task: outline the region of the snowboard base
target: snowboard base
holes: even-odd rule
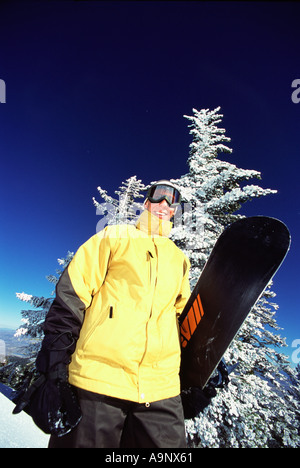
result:
[[[183,390],[195,386],[203,389],[249,313],[282,263],[289,249],[290,243],[290,234],[286,226],[280,220],[261,216],[240,219],[225,229],[217,241],[200,277],[180,318],[180,332],[182,352],[180,377]]]

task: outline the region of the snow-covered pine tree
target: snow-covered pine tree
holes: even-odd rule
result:
[[[238,168],[233,164],[218,158],[218,153],[232,153],[232,149],[224,144],[231,141],[225,134],[225,129],[218,126],[223,116],[219,113],[220,107],[213,110],[203,109],[199,111],[193,109],[194,116],[185,116],[190,122],[190,134],[194,137],[190,146],[190,154],[188,160],[189,172],[178,179],[171,179],[181,187],[182,194],[185,201],[183,213],[183,226],[179,217],[172,232],[172,237],[178,246],[183,249],[191,259],[192,269],[191,285],[195,284],[212,248],[225,226],[240,218],[235,212],[240,209],[242,204],[252,199],[270,194],[277,191],[262,188],[256,185],[246,185],[245,181],[256,178],[260,180],[261,176],[258,171]]]
[[[24,336],[34,338],[33,348],[29,348],[36,353],[38,352],[40,342],[43,336],[43,332],[42,327],[47,313],[52,303],[53,298],[45,298],[23,293],[16,293],[16,297],[20,300],[29,304],[35,308],[35,310],[23,310],[21,311],[23,326],[18,328],[15,334],[16,337]],[[57,259],[60,268],[56,269],[56,275],[47,275],[46,278],[52,284],[56,285],[62,273],[74,256],[73,252],[68,251],[67,256],[64,258]],[[52,295],[55,294],[53,290]]]
[[[297,425],[297,412],[299,408],[296,396],[298,389],[293,383],[293,373],[283,355],[275,351],[274,346],[281,347],[285,345],[284,339],[272,332],[279,329],[274,317],[277,307],[273,302],[275,294],[268,288],[255,307],[225,356],[229,364],[239,363],[238,369],[233,376],[228,387],[218,393],[208,408],[195,419],[187,421],[187,432],[190,445],[204,447],[263,447],[276,446],[293,447],[299,444]],[[277,192],[244,183],[250,179],[260,179],[260,173],[253,170],[244,170],[218,158],[219,152],[231,153],[231,149],[223,144],[231,140],[225,136],[225,130],[218,127],[222,117],[218,108],[213,110],[193,110],[194,116],[185,116],[192,122],[190,126],[193,140],[190,146],[189,172],[178,179],[173,179],[181,188],[188,210],[183,213],[184,225],[180,225],[180,217],[175,224],[172,238],[186,253],[191,261],[191,285],[194,286],[217,238],[226,225],[241,217],[235,212],[240,209],[241,205],[249,200]]]
[[[33,309],[21,310],[21,318],[22,325],[16,330],[15,335],[16,339],[24,339],[24,346],[22,349],[22,358],[14,359],[10,359],[6,366],[0,368],[0,378],[1,382],[6,384],[17,390],[25,381],[30,380],[34,377],[34,370],[36,357],[41,345],[43,337],[43,331],[42,326],[49,309],[53,301],[53,297],[46,298],[23,293],[16,293],[17,298],[33,307]],[[56,270],[56,275],[50,275],[46,277],[49,282],[56,285],[62,272],[73,258],[74,252],[68,252],[66,257],[57,260],[60,268]]]

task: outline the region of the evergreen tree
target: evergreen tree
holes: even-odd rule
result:
[[[299,445],[296,414],[299,409],[295,395],[299,390],[294,384],[294,377],[285,357],[273,348],[285,346],[285,342],[280,336],[273,333],[279,329],[274,317],[277,307],[272,301],[275,296],[269,286],[258,302],[225,356],[229,364],[239,363],[239,367],[232,378],[228,387],[220,391],[209,407],[195,419],[186,421],[189,442],[191,446],[212,447],[264,447],[279,446],[294,447]],[[277,192],[254,185],[248,185],[244,183],[252,178],[261,179],[260,173],[256,171],[240,169],[234,165],[218,159],[218,154],[222,152],[231,153],[231,149],[223,144],[231,141],[225,135],[225,130],[218,127],[222,117],[218,108],[212,111],[208,110],[194,111],[194,116],[185,116],[192,122],[190,126],[193,140],[190,146],[189,172],[180,178],[172,181],[179,185],[189,209],[186,217],[183,211],[183,225],[178,221],[173,232],[173,239],[186,253],[191,261],[191,285],[195,284],[218,237],[226,225],[241,217],[236,212],[246,201]]]
[[[43,325],[45,318],[52,303],[53,297],[47,298],[36,296],[22,292],[23,293],[16,293],[16,297],[20,300],[31,305],[34,309],[24,310],[21,311],[22,320],[21,318],[22,325],[16,330],[15,337],[24,340],[24,345],[21,358],[10,358],[7,364],[0,369],[0,380],[6,384],[17,390],[24,384],[26,385],[35,378],[35,361],[40,348],[43,337]],[[56,285],[62,272],[72,259],[74,253],[68,252],[66,258],[58,259],[58,263],[61,267],[56,270],[56,275],[50,275],[46,277],[49,282]]]
[[[261,175],[258,171],[241,169],[230,163],[218,158],[219,153],[232,153],[232,149],[224,144],[231,141],[225,134],[225,129],[218,126],[223,116],[219,112],[219,107],[211,111],[207,109],[199,110],[193,109],[194,116],[184,116],[192,122],[189,126],[193,139],[190,145],[190,154],[188,160],[189,172],[178,179],[171,180],[180,186],[185,203],[183,209],[183,222],[181,226],[181,213],[178,214],[172,234],[172,238],[177,244],[190,258],[192,266],[191,285],[195,284],[212,248],[225,226],[238,219],[242,216],[234,213],[247,201],[276,192],[269,189],[263,189],[256,185],[241,185],[246,181],[253,178],[260,179]]]

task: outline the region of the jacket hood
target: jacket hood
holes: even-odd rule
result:
[[[137,228],[149,235],[155,236],[159,236],[168,237],[171,231],[173,225],[172,222],[160,219],[160,218],[154,215],[148,210],[144,210],[138,219],[136,225]]]

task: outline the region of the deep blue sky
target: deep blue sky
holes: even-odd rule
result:
[[[191,115],[193,109],[221,107],[224,118],[222,123],[234,152],[225,158],[240,167],[262,171],[261,187],[278,189],[279,194],[247,203],[243,212],[249,215],[264,214],[282,219],[291,229],[293,245],[288,257],[275,279],[276,302],[281,306],[276,318],[290,344],[300,337],[299,298],[299,170],[300,105],[292,102],[292,81],[300,78],[299,35],[300,2],[148,2],[144,1],[100,2],[26,2],[8,1],[0,4],[0,78],[6,82],[6,103],[0,103],[1,207],[0,255],[1,263],[0,304],[0,326],[18,326],[23,304],[15,299],[15,291],[48,296],[53,289],[44,277],[55,272],[58,258],[73,250],[95,233],[98,220],[92,201],[99,184],[111,193],[127,178],[135,174],[146,183],[159,178],[178,177],[188,171],[186,163],[191,139],[184,114]]]

